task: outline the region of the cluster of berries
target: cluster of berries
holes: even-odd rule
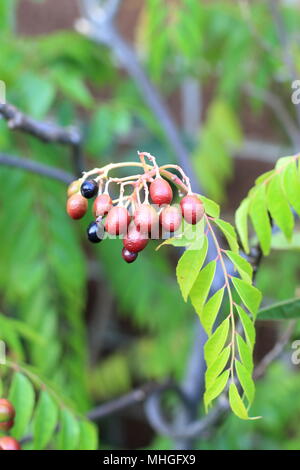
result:
[[[0,400],[0,431],[8,432],[13,426],[14,424],[15,413],[15,409],[11,402],[6,399],[2,398]],[[20,450],[21,448],[19,442],[15,439],[10,436],[0,436],[0,450]]]
[[[155,178],[151,177],[151,171],[149,176],[145,175],[133,183],[135,189],[132,194],[131,200],[131,214],[128,209],[128,204],[123,204],[123,197],[119,198],[117,205],[114,205],[107,189],[102,192],[102,186],[94,179],[76,180],[68,187],[67,212],[72,219],[79,219],[84,216],[88,208],[88,199],[95,198],[93,205],[93,212],[95,220],[88,225],[87,232],[88,240],[93,243],[100,243],[106,233],[112,236],[121,235],[123,239],[122,257],[128,263],[135,261],[139,252],[145,248],[150,238],[161,238],[163,232],[171,234],[177,231],[181,226],[183,218],[188,224],[195,224],[203,217],[204,207],[198,196],[189,191],[181,200],[179,205],[171,205],[173,198],[173,192],[170,184],[160,174],[157,168]],[[141,186],[145,191],[145,200],[141,203],[137,192]],[[149,195],[151,199],[152,206],[149,202]]]

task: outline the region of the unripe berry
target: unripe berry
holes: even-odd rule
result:
[[[93,212],[95,217],[102,217],[108,213],[112,207],[112,201],[111,197],[107,194],[104,193],[96,197],[96,198],[93,205]]]
[[[158,226],[159,221],[159,217],[157,213],[153,207],[149,204],[141,204],[136,210],[134,216],[134,221],[136,226],[141,232],[145,232],[145,233],[149,232],[157,226]]]
[[[150,184],[150,188],[149,189],[151,198],[154,204],[158,205],[169,204],[171,203],[173,196],[173,194],[172,189],[170,185],[167,181],[160,177],[158,177]]]
[[[109,212],[106,218],[105,225],[105,229],[109,234],[114,235],[125,234],[127,230],[130,220],[130,216],[128,211],[125,207],[119,206],[114,206]]]
[[[182,216],[181,212],[179,208],[174,206],[166,206],[162,211],[160,215],[160,222],[162,226],[162,228],[168,232],[174,232],[180,228],[182,220]]]
[[[67,193],[68,197],[70,197],[74,194],[78,192],[79,192],[80,188],[80,181],[78,180],[74,180],[76,181],[71,182],[69,186],[68,187]]]
[[[98,183],[94,180],[87,180],[83,182],[80,189],[81,191],[82,196],[88,199],[92,198],[93,197],[97,194],[99,187],[98,188]]]
[[[6,422],[14,419],[15,415],[15,409],[11,402],[9,400],[2,398],[0,400],[0,423]]]
[[[10,430],[13,426],[14,425],[14,421],[12,418],[11,420],[3,422],[0,422],[0,431],[6,431]]]
[[[102,224],[101,223],[99,224],[95,221],[90,223],[87,229],[87,232],[88,240],[93,243],[99,243],[102,241],[104,233],[104,228]]]
[[[0,437],[0,448],[3,450],[21,450],[21,447],[18,441],[15,439],[9,436],[2,436],[4,437]]]
[[[73,219],[78,219],[82,218],[85,214],[87,210],[88,206],[88,201],[79,194],[75,194],[70,197],[67,201],[66,209],[69,216]]]
[[[202,218],[204,214],[204,208],[203,204],[196,195],[192,194],[193,195],[188,195],[182,198],[180,202],[183,218],[190,224],[195,224],[199,222]]]
[[[137,259],[138,255],[139,254],[135,252],[131,252],[124,247],[122,250],[122,256],[124,260],[128,263],[132,263],[133,262]]]
[[[146,246],[147,245],[149,240],[147,235],[139,230],[135,225],[134,223],[131,223],[128,229],[128,234],[124,237],[123,242],[124,248],[128,250],[130,252],[136,253],[143,250]]]

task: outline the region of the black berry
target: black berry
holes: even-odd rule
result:
[[[98,225],[97,222],[93,222],[91,223],[90,223],[87,229],[87,232],[88,240],[93,243],[98,243],[102,241],[102,240],[104,229],[102,225]],[[101,229],[102,227],[102,231]]]
[[[92,198],[93,197],[97,194],[98,190],[98,183],[94,180],[87,180],[83,182],[81,186],[81,192],[82,196],[88,199]]]
[[[131,263],[135,261],[138,256],[138,253],[131,252],[125,248],[123,248],[122,251],[122,256],[124,260],[128,263]]]

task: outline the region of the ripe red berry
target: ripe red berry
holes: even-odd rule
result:
[[[80,182],[78,180],[74,180],[76,181],[71,182],[69,186],[68,185],[67,193],[68,197],[70,197],[74,194],[78,192],[79,192],[80,188]]]
[[[8,421],[2,422],[0,422],[0,431],[6,431],[10,430],[13,426],[14,425],[14,421],[13,419]]]
[[[112,201],[111,197],[107,194],[104,193],[96,197],[95,202],[94,200],[93,208],[94,216],[97,217],[102,217],[108,213],[112,207]]]
[[[188,195],[182,198],[180,202],[180,203],[182,214],[185,220],[190,224],[195,224],[199,222],[202,218],[204,214],[204,207],[202,203],[196,195],[192,194],[193,195]]]
[[[15,409],[11,402],[9,400],[2,398],[0,400],[0,423],[7,422],[14,419],[15,415]]]
[[[68,215],[73,219],[78,219],[82,218],[85,214],[87,210],[88,206],[88,201],[83,197],[79,194],[75,194],[68,198],[66,208]]]
[[[167,181],[160,177],[157,177],[150,185],[150,195],[152,200],[154,204],[161,205],[166,204],[170,204],[172,200],[173,196],[173,194],[172,189],[170,185]]]
[[[138,255],[139,254],[135,252],[131,252],[124,247],[122,250],[122,256],[124,260],[128,263],[132,263],[133,262],[137,259]]]
[[[136,226],[141,232],[145,232],[146,233],[158,226],[159,221],[159,217],[155,209],[149,204],[141,204],[136,210],[134,216],[134,221]]]
[[[127,230],[130,220],[130,216],[128,211],[125,207],[119,206],[114,206],[109,212],[106,218],[105,225],[105,229],[109,234],[114,235],[125,234]]]
[[[147,234],[146,234],[142,232],[136,227],[134,223],[131,223],[128,229],[128,234],[124,237],[123,242],[124,247],[130,252],[136,253],[143,250],[146,246],[147,245],[149,240]]]
[[[160,215],[160,222],[162,226],[162,228],[168,232],[174,232],[180,228],[182,220],[182,216],[181,212],[179,208],[175,206],[166,206],[162,211]]]
[[[2,436],[4,437],[0,437],[0,448],[3,450],[21,450],[21,447],[18,441],[15,439],[9,436]]]

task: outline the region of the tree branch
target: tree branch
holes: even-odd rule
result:
[[[33,136],[46,143],[57,143],[70,146],[75,170],[79,177],[84,168],[82,148],[82,138],[77,128],[73,127],[65,128],[61,127],[54,123],[38,121],[26,115],[14,106],[10,104],[6,103],[4,104],[0,104],[0,114],[8,123],[8,127],[12,130],[17,130]]]
[[[22,158],[6,154],[0,153],[0,165],[15,167],[34,173],[48,177],[62,182],[68,184],[75,179],[75,176],[60,169],[39,163],[32,160]]]

